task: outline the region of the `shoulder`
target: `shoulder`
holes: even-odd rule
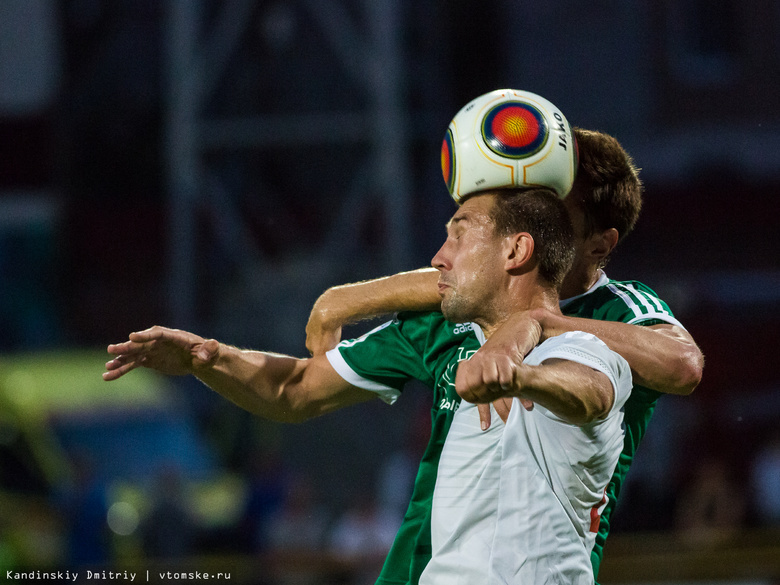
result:
[[[600,319],[598,320],[625,322],[630,324],[649,325],[660,323],[667,323],[682,326],[673,314],[669,306],[653,289],[641,282],[633,280],[629,281],[619,281],[605,278],[603,283],[582,296],[562,304],[562,309],[566,315]]]
[[[433,312],[414,312],[408,311],[406,312],[396,313],[393,318],[377,326],[355,339],[342,342],[340,346],[347,346],[383,335],[391,334],[391,332],[400,333],[406,336],[412,336],[445,328],[445,321],[441,313]]]
[[[592,334],[580,331],[572,331],[548,339],[534,349],[526,358],[525,362],[529,365],[537,365],[548,359],[557,358],[579,363],[606,374],[616,391],[616,395],[623,400],[628,397],[632,384],[632,376],[629,364],[622,356],[612,350],[601,340]]]
[[[604,288],[608,291],[612,300],[616,305],[624,307],[628,318],[628,323],[649,325],[661,322],[682,326],[674,316],[668,304],[650,287],[639,281],[620,281],[610,280]]]
[[[661,302],[663,302],[658,294],[649,286],[639,281],[633,280],[621,281],[610,279],[603,287],[608,294],[625,300],[626,295],[630,299],[635,299],[635,301],[642,302],[642,299],[652,299]]]
[[[570,331],[546,340],[535,348],[526,358],[525,362],[532,366],[547,359],[556,358],[568,359],[572,361],[588,362],[597,361],[607,362],[617,368],[627,367],[627,361],[612,350],[600,339],[594,335],[583,331]]]
[[[438,359],[439,354],[464,343],[479,346],[478,335],[472,323],[454,323],[446,320],[440,312],[403,312],[397,314],[390,320],[357,338],[343,341],[336,347],[342,354],[377,360],[386,360],[399,355]]]

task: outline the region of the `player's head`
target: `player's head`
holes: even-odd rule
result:
[[[579,163],[576,177],[571,191],[566,199],[578,239],[591,237],[615,229],[609,248],[600,264],[604,265],[613,247],[633,230],[641,209],[643,187],[633,160],[614,137],[601,132],[574,128],[574,132],[579,150]]]
[[[553,192],[547,189],[512,189],[494,189],[494,203],[491,215],[497,236],[504,237],[523,232],[529,233],[534,240],[534,253],[539,269],[539,276],[552,286],[558,289],[570,267],[574,256],[572,224],[565,206]]]
[[[440,271],[440,292],[442,296],[442,311],[447,319],[456,322],[473,321],[496,314],[495,308],[507,300],[499,296],[509,288],[505,285],[517,276],[531,278],[536,286],[553,291],[559,286],[570,267],[573,256],[573,233],[566,206],[552,191],[545,189],[523,189],[512,188],[490,190],[473,194],[466,198],[447,225],[447,239],[432,261],[432,265]]]

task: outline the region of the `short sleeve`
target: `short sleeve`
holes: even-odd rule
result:
[[[421,351],[415,341],[430,326],[423,317],[397,317],[355,339],[342,341],[337,347],[327,352],[326,357],[339,375],[352,385],[377,393],[381,399],[390,404],[396,401],[402,392],[404,386],[410,379],[416,379],[431,383],[430,374],[426,369]]]
[[[572,331],[549,339],[538,346],[525,358],[525,363],[529,365],[538,365],[548,359],[557,358],[577,362],[592,368],[605,374],[611,382],[615,395],[613,406],[613,411],[621,408],[630,395],[632,387],[632,377],[630,367],[624,358],[612,350],[602,341],[592,334],[579,331]]]

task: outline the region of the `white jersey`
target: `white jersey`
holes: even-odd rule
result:
[[[544,341],[525,358],[525,364],[537,365],[547,359],[559,358],[582,363],[607,375],[616,393],[612,409],[604,419],[580,427],[566,422],[537,404],[529,413],[516,398],[505,426],[493,410],[491,429],[481,432],[477,407],[464,401],[456,411],[442,453],[435,485],[431,526],[432,557],[420,579],[420,585],[497,585],[594,584],[590,555],[598,528],[599,509],[606,503],[605,490],[623,447],[622,408],[633,386],[627,362],[590,333],[572,332]]]

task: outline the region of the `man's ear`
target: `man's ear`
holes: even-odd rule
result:
[[[508,271],[512,271],[529,266],[534,250],[534,241],[531,235],[526,232],[521,232],[507,237],[507,250],[505,268]]]
[[[597,263],[607,258],[618,243],[619,235],[618,231],[614,228],[610,228],[601,232],[597,232],[588,237],[585,246],[585,254],[594,259]]]

